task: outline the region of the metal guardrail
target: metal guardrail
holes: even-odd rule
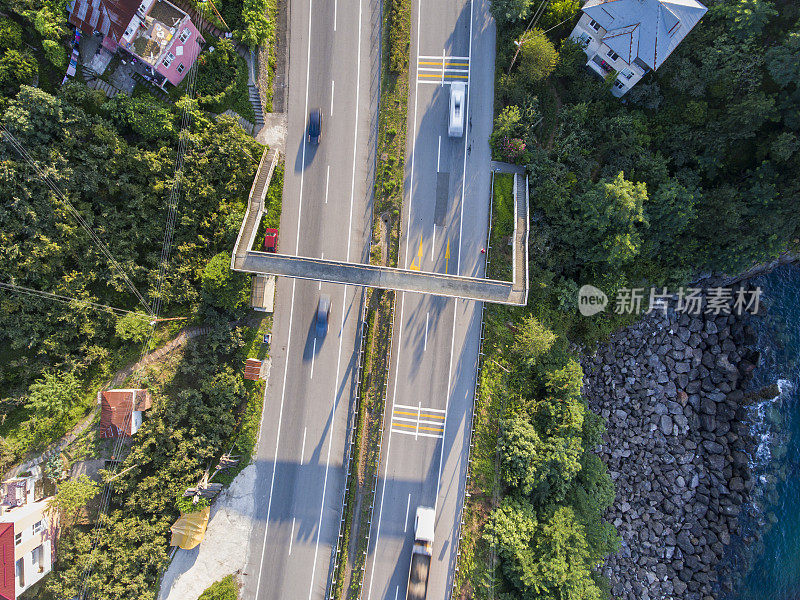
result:
[[[475,382],[473,392],[473,407],[470,428],[470,436],[467,457],[467,470],[465,484],[464,497],[458,518],[458,533],[455,543],[455,564],[452,575],[451,599],[454,599],[457,591],[457,575],[459,570],[458,563],[461,554],[460,545],[463,536],[464,516],[467,501],[470,496],[468,490],[472,460],[471,456],[474,443],[474,429],[476,416],[478,408],[478,389],[482,364],[485,324],[484,316],[485,312],[485,304],[481,304],[481,320],[479,350],[475,371]],[[494,176],[493,171],[490,186],[490,199],[489,222],[487,233],[486,255],[484,268],[487,273],[490,262],[492,219]]]
[[[365,301],[360,322],[361,330],[359,345],[358,362],[356,373],[356,401],[353,421],[350,426],[348,447],[345,460],[346,470],[345,484],[342,496],[342,504],[339,528],[336,545],[336,550],[332,557],[328,580],[328,589],[325,596],[330,600],[334,599],[336,571],[340,563],[342,551],[341,543],[344,535],[346,501],[349,488],[349,477],[352,466],[353,454],[352,450],[355,440],[355,432],[357,428],[357,419],[362,400],[361,394],[363,382],[365,342],[367,331],[367,323],[366,318],[368,305]]]
[[[367,546],[364,552],[364,565],[362,565],[362,577],[361,588],[359,592],[359,600],[363,598],[363,575],[366,571],[367,559],[369,551],[370,540],[372,539],[372,522],[374,515],[375,497],[376,499],[382,455],[382,445],[385,428],[385,419],[387,407],[389,376],[387,376],[384,383],[383,399],[384,405],[381,415],[380,434],[378,446],[379,451],[374,480],[373,485],[370,513],[367,524],[369,534],[367,540]],[[391,360],[394,338],[393,334],[395,309],[397,300],[396,294],[392,306],[390,325],[390,339],[388,356],[391,364]]]

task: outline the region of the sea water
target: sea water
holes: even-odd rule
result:
[[[741,535],[736,537],[724,562],[737,575],[732,593],[718,595],[729,600],[800,600],[800,266],[793,265],[782,267],[751,282],[760,288],[767,308],[763,318],[754,318],[751,323],[757,332],[761,360],[753,376],[752,389],[757,390],[777,382],[780,392],[777,397],[756,402],[747,409],[750,428],[756,443],[750,457],[753,474],[756,480],[751,499],[740,517]]]

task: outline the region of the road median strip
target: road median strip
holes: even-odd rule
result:
[[[360,598],[365,569],[371,520],[374,508],[380,453],[384,427],[384,411],[388,380],[395,298],[395,291],[370,288],[367,292],[366,332],[364,341],[363,374],[359,391],[353,454],[347,478],[348,486],[338,551],[343,557],[335,566],[329,599]],[[370,254],[372,265],[396,267],[398,262],[400,226],[405,158],[406,123],[408,88],[408,57],[410,37],[411,5],[410,0],[389,0],[382,18],[381,85],[373,226],[373,243]]]

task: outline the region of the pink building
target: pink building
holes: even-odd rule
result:
[[[205,41],[186,13],[167,0],[75,0],[69,20],[84,33],[103,35],[103,47],[112,53],[121,50],[135,60],[139,65],[138,71],[146,78],[163,88],[167,82],[178,86],[197,58]],[[116,24],[125,22],[124,29]],[[105,18],[110,14],[114,18]]]

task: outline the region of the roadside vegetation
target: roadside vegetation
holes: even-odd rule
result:
[[[59,480],[56,509],[63,514],[57,565],[40,593],[44,599],[74,597],[83,586],[93,598],[150,598],[168,561],[169,528],[179,514],[176,498],[226,452],[242,457],[236,468],[223,472],[214,479],[227,484],[249,461],[259,427],[264,382],[243,381],[241,371],[245,357],[266,357],[263,336],[271,327],[271,317],[251,318],[248,305],[250,277],[229,270],[230,253],[263,149],[228,118],[211,119],[195,102],[181,98],[174,107],[147,97],[109,99],[79,83],[71,83],[54,96],[22,84],[16,94],[4,96],[2,123],[31,157],[36,170],[7,143],[0,144],[0,188],[6,201],[0,209],[3,282],[16,288],[0,290],[0,428],[3,471],[57,440],[94,409],[96,393],[115,373],[176,336],[182,327],[200,325],[211,329],[141,372],[132,374],[121,385],[148,387],[155,401],[135,437],[114,454],[91,426],[59,457],[44,464],[45,474],[57,480],[74,461],[114,455],[116,474],[107,497],[89,481]],[[186,149],[180,201],[163,286],[158,286],[164,231],[184,108],[192,118],[181,136]],[[161,298],[161,316],[185,318],[158,324],[148,345],[149,319],[121,276],[122,269],[146,298]],[[44,172],[106,245],[121,267],[112,265],[43,178]],[[270,218],[280,219],[280,189],[270,188]],[[65,302],[21,292],[21,288],[60,295]]]
[[[672,293],[704,272],[736,273],[786,250],[798,250],[800,223],[794,208],[800,189],[800,125],[795,108],[800,97],[800,9],[790,1],[708,1],[709,12],[656,73],[649,74],[620,101],[609,93],[614,78],[604,82],[583,69],[587,58],[581,47],[566,39],[577,20],[578,2],[555,2],[544,5],[526,0],[496,0],[492,8],[498,23],[496,118],[491,141],[494,158],[526,166],[531,178],[530,302],[526,308],[488,307],[474,434],[475,441],[456,596],[479,598],[503,597],[582,600],[608,598],[607,583],[592,569],[617,547],[617,534],[601,517],[615,495],[603,463],[593,453],[604,427],[581,398],[580,353],[636,317],[611,311],[588,319],[576,313],[579,286],[590,283],[603,290],[612,302],[624,287],[668,286]],[[503,271],[502,211],[505,182],[495,177],[494,235],[489,258],[492,272]]]
[[[248,81],[248,67],[245,59],[239,56],[230,40],[207,37],[207,46],[214,46],[214,52],[202,52],[197,60],[198,69],[195,87],[195,96],[201,108],[219,115],[229,109],[235,112],[252,123],[255,119],[253,108],[249,100]]]
[[[363,345],[361,385],[359,389],[355,430],[344,511],[344,525],[339,545],[340,558],[333,576],[333,591],[335,600],[359,598],[362,585],[367,546],[376,489],[376,475],[379,464],[386,387],[389,369],[393,312],[396,296],[392,291],[372,289],[366,291],[366,330]],[[409,43],[411,23],[411,0],[391,0],[384,14],[382,49],[381,96],[379,115],[371,264],[397,266],[404,176],[408,82]]]
[[[274,36],[275,26],[275,20],[274,16],[278,0],[215,0],[212,7],[210,2],[203,0],[190,0],[192,6],[202,14],[205,19],[220,29],[226,31],[230,31],[234,39],[253,49],[260,45],[267,43]]]
[[[237,584],[234,575],[228,575],[221,580],[214,583],[201,594],[198,600],[237,600],[239,596]]]

